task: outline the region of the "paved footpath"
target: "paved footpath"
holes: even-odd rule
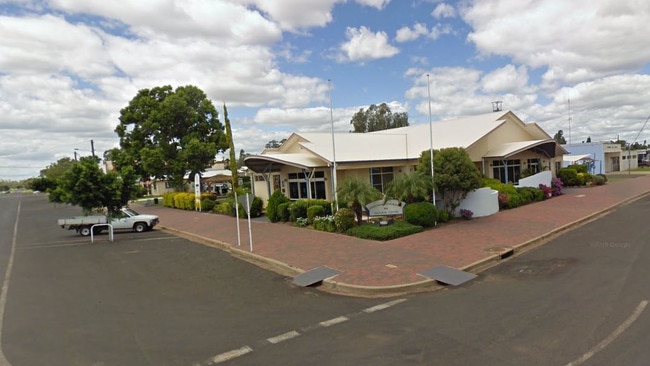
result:
[[[465,221],[455,221],[421,233],[385,242],[379,242],[297,227],[284,223],[271,223],[261,220],[251,220],[252,253],[250,247],[248,220],[240,219],[240,246],[238,242],[236,219],[228,216],[143,205],[137,208],[141,212],[159,215],[161,221],[160,228],[205,244],[215,246],[284,275],[292,276],[323,265],[340,271],[339,275],[323,283],[331,290],[352,295],[389,295],[418,290],[437,285],[435,281],[417,274],[428,269],[442,265],[470,271],[499,260],[504,253],[521,251],[528,246],[626,203],[650,193],[650,175],[636,176],[601,186],[566,190],[564,195],[514,209],[502,211],[494,215]]]

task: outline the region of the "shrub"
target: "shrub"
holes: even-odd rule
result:
[[[289,221],[290,217],[289,206],[292,203],[289,201],[281,203],[277,207],[277,216],[279,220],[280,221],[285,222]]]
[[[207,212],[212,211],[214,208],[216,204],[216,203],[213,199],[207,198],[203,198],[201,201],[201,210]]]
[[[308,219],[303,217],[300,217],[296,218],[295,222],[298,227],[304,227],[308,226]]]
[[[438,210],[437,213],[437,221],[441,223],[444,223],[449,221],[451,217],[449,213],[445,210]]]
[[[569,186],[578,186],[582,185],[581,181],[576,170],[571,168],[563,168],[558,171],[557,176],[562,181],[564,185]]]
[[[578,173],[588,174],[588,166],[585,164],[574,164],[576,165],[571,165],[570,168],[576,170],[577,174]]]
[[[252,202],[249,202],[250,206],[250,215],[253,219],[253,217],[260,217],[262,214],[263,202],[260,198],[255,196]],[[243,205],[239,203],[238,207],[239,217],[242,218],[247,218],[248,215],[245,210]],[[228,199],[231,203],[232,209],[230,215],[234,217],[236,213],[234,209],[234,199],[230,197]]]
[[[312,225],[314,229],[322,231],[332,232],[336,232],[336,227],[334,217],[330,215],[325,216],[317,216],[313,218]],[[320,207],[319,205],[314,207]]]
[[[466,220],[468,220],[472,219],[473,215],[473,213],[471,210],[467,209],[461,209],[460,212],[461,217]]]
[[[353,227],[356,217],[355,213],[351,209],[347,208],[340,208],[334,215],[334,220],[336,231],[341,232],[345,232],[349,229]]]
[[[505,209],[508,207],[509,199],[509,195],[506,193],[499,193],[498,196],[499,208],[501,209]]]
[[[597,176],[599,176],[603,178],[605,183],[608,181],[607,176],[604,174],[597,174]]]
[[[267,203],[266,215],[270,222],[276,222],[280,220],[278,213],[278,206],[283,203],[291,201],[279,190],[275,190],[272,194]]]
[[[604,185],[605,183],[605,179],[600,175],[594,175],[593,177],[592,175],[592,179],[591,183],[594,185]]]
[[[544,195],[543,191],[539,188],[529,187],[520,187],[516,189],[522,199],[522,204],[527,204],[533,202],[541,201],[544,199]]]
[[[233,210],[232,204],[231,206],[232,201],[226,200],[224,200],[217,204],[214,208],[215,212],[220,214],[231,215],[231,211]]]
[[[415,203],[410,203],[405,206],[403,211],[406,222],[415,225],[426,227],[431,227],[435,226],[437,219],[438,214],[435,206],[430,202],[417,202]]]
[[[510,209],[518,207],[522,205],[523,204],[523,200],[521,196],[517,193],[512,193],[514,194],[508,194],[508,203],[506,206],[506,208]]]
[[[294,222],[299,218],[306,218],[307,216],[307,201],[305,200],[300,200],[292,202],[289,206],[290,218],[290,221]]]
[[[347,234],[353,236],[365,239],[378,240],[389,240],[417,233],[423,230],[422,226],[413,225],[406,222],[396,221],[391,225],[380,226],[370,223],[369,223],[353,227],[347,230]],[[442,210],[441,210],[441,212],[447,212]]]
[[[552,192],[552,196],[557,196],[562,195],[562,188],[564,185],[563,181],[559,178],[553,178],[551,182]]]
[[[313,222],[313,219],[318,216],[322,216],[326,215],[324,213],[325,211],[323,207],[319,205],[315,205],[307,208],[307,218],[309,222]]]
[[[552,191],[551,187],[549,187],[543,184],[540,184],[539,187],[542,192],[543,192],[543,199],[547,199],[552,197]]]

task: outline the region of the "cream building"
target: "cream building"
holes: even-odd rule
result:
[[[432,143],[434,149],[463,147],[484,176],[516,184],[521,176],[549,170],[554,174],[561,167],[562,157],[567,151],[559,145],[535,123],[525,123],[512,112],[497,111],[492,113],[468,117],[366,133],[293,133],[278,149],[266,149],[258,155],[247,157],[244,162],[252,176],[254,193],[265,202],[274,190],[280,190],[291,199],[315,198],[333,200],[333,176],[338,183],[349,177],[356,176],[367,180],[380,191],[398,174],[408,174],[415,172],[422,151],[429,151]]]

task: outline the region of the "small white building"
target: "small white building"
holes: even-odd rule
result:
[[[589,167],[589,172],[593,174],[603,174],[621,171],[632,170],[638,168],[638,151],[623,149],[620,144],[599,142],[593,143],[578,143],[561,145],[570,153],[563,158],[563,167],[579,163],[586,163]]]

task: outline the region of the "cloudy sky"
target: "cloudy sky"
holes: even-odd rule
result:
[[[650,3],[646,0],[469,0],[465,1],[401,0],[0,0],[0,180],[17,180],[38,176],[40,170],[61,158],[90,154],[92,139],[97,155],[119,144],[115,130],[120,110],[142,89],[165,85],[194,85],[204,90],[219,110],[227,104],[237,152],[259,153],[268,141],[285,139],[292,131],[331,131],[330,102],[336,131],[349,131],[352,114],[371,104],[388,103],[394,112],[408,111],[410,124],[429,123],[429,92],[433,121],[492,111],[492,101],[502,100],[504,109],[513,111],[526,122],[538,122],[552,137],[560,128],[571,142],[620,139],[650,141],[650,130],[641,130],[650,112],[650,36]]]

